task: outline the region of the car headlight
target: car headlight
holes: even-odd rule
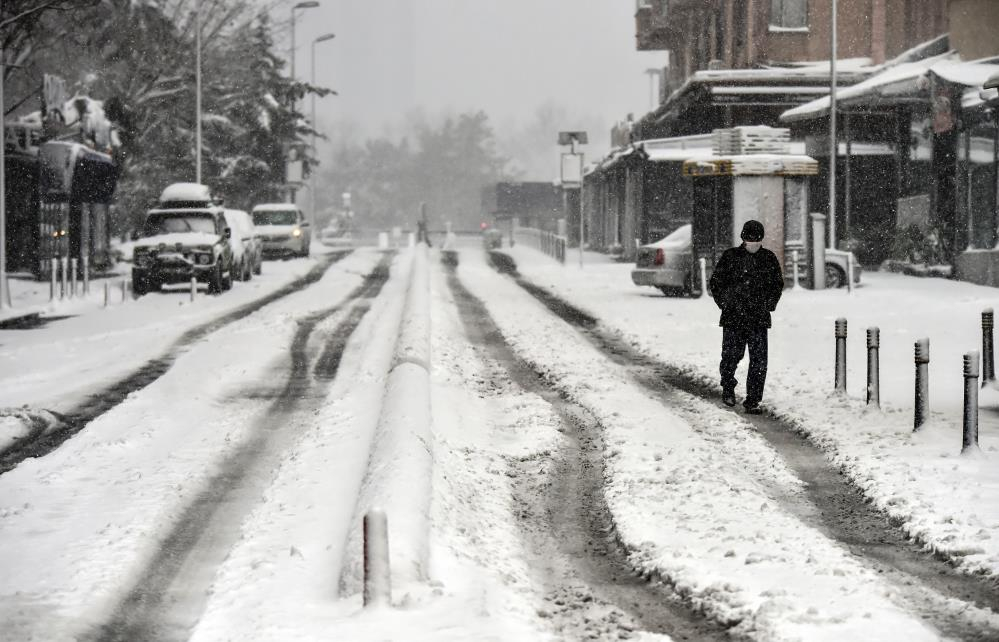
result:
[[[197,262],[202,265],[208,265],[211,261],[211,254],[197,254]]]
[[[302,235],[302,233],[301,229],[297,228],[296,228],[292,230],[292,236],[297,237],[298,237]]]

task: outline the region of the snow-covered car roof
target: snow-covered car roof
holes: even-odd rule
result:
[[[289,203],[266,203],[253,206],[253,212],[262,211],[296,211],[299,209],[295,204]]]
[[[685,224],[674,231],[665,237],[655,242],[643,245],[643,247],[661,248],[665,250],[682,251],[690,250],[692,229],[691,224]]]
[[[169,184],[160,195],[160,203],[177,202],[202,202],[211,203],[212,199],[210,189],[206,185],[195,183],[182,183]]]

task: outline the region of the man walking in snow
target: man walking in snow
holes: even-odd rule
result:
[[[720,325],[723,329],[722,350],[720,368],[723,404],[735,406],[736,369],[748,347],[749,364],[744,405],[745,411],[750,414],[761,414],[759,406],[762,399],[767,370],[768,350],[768,330],[771,326],[771,314],[780,299],[784,285],[781,267],[775,253],[762,247],[764,228],[760,221],[750,220],[744,224],[741,234],[742,244],[723,253],[714,269],[709,286],[713,299],[721,310]]]

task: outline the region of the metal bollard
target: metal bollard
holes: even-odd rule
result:
[[[89,295],[89,257],[83,256],[81,260],[82,262],[82,269],[83,291],[83,295]]]
[[[60,257],[61,279],[61,284],[60,299],[65,298],[68,294],[67,286],[68,268],[67,257]]]
[[[873,404],[876,407],[880,408],[879,389],[879,327],[872,327],[867,329],[868,366],[867,371],[867,405]]]
[[[793,288],[797,290],[800,286],[799,281],[799,254],[798,250],[793,250],[792,253],[793,281]]]
[[[58,260],[52,257],[50,268],[50,301],[54,301],[57,284],[58,266]]]
[[[835,362],[835,391],[846,393],[846,353],[847,321],[845,318],[840,318],[835,321],[835,337],[836,341]]]
[[[387,523],[387,517],[381,509],[372,509],[365,514],[363,521],[363,568],[364,572],[363,589],[363,606],[391,606],[391,580],[389,562]]]
[[[981,313],[982,339],[982,386],[984,387],[987,383],[995,380],[994,342],[993,340],[994,314],[992,308],[987,308]]]
[[[104,283],[104,301],[103,305],[105,308],[109,306],[110,292],[110,283],[106,280]]]
[[[197,278],[192,276],[190,280],[190,301],[193,302],[195,301],[197,289]]]
[[[706,260],[703,256],[698,259],[699,265],[700,278],[701,288],[701,296],[704,297],[708,296],[708,291],[706,271]]]
[[[70,260],[71,267],[70,292],[70,298],[74,298],[77,294],[78,264],[78,259],[74,257]]]
[[[123,304],[126,301],[127,289],[127,279],[123,278],[121,284],[121,300]]]
[[[965,381],[964,392],[963,435],[962,454],[979,449],[978,440],[978,394],[979,358],[978,352],[974,351],[963,355],[963,368]]]
[[[914,415],[914,431],[919,430],[925,422],[928,416],[928,365],[930,361],[929,346],[929,339],[925,338],[915,342],[914,356],[915,364],[915,392]]]

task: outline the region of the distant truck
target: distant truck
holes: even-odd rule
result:
[[[140,296],[160,289],[163,284],[187,283],[193,278],[207,285],[210,293],[218,294],[231,288],[234,276],[233,254],[230,243],[232,231],[226,221],[224,208],[213,199],[207,186],[194,183],[175,183],[164,189],[157,207],[147,212],[140,239],[136,241],[133,250],[132,287],[135,294]]]

